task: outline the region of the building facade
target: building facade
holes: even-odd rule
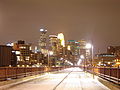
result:
[[[41,32],[40,37],[38,46],[38,50],[42,52],[43,54],[45,49],[46,51],[47,46],[47,30],[41,29],[40,30],[40,34]]]
[[[107,47],[107,53],[110,54],[114,54],[115,58],[115,66],[119,66],[120,64],[120,46],[111,46]]]
[[[12,47],[11,46],[1,45],[0,46],[0,67],[2,67],[11,66],[12,56]]]

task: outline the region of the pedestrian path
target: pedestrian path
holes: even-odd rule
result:
[[[79,68],[71,68],[63,70],[58,73],[52,73],[47,75],[46,78],[42,79],[43,78],[39,78],[35,80],[25,83],[18,85],[15,86],[8,89],[9,90],[111,90],[105,86],[98,81],[97,79],[93,79],[91,75],[87,73],[85,73]]]

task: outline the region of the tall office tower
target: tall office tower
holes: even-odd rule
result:
[[[54,56],[57,55],[57,51],[58,41],[57,35],[49,35],[49,46],[51,51],[53,51],[53,54]]]
[[[40,30],[41,34],[40,34],[39,47],[38,46],[39,51],[40,51],[44,54],[46,50],[47,42],[47,37],[46,33],[47,35],[47,30],[41,29]]]
[[[83,55],[86,56],[86,41],[84,40],[80,40],[78,41],[79,45],[79,55]]]
[[[75,65],[78,60],[77,59],[78,54],[77,51],[77,44],[75,40],[68,40],[67,43],[67,60],[68,60],[74,64]]]

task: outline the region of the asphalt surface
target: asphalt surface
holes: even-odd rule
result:
[[[56,73],[46,73],[48,74],[44,76],[46,77],[42,77],[28,82],[17,85],[14,86],[6,90],[111,90],[109,89],[98,81],[97,79],[93,79],[91,75],[87,73],[85,73],[79,68],[70,68],[68,69],[67,69],[60,71]]]

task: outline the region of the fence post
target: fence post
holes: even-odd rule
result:
[[[103,69],[103,76],[105,79],[105,66]]]
[[[111,80],[111,67],[110,65],[109,72],[109,77]]]
[[[117,68],[117,73],[118,83],[119,85],[119,64]]]
[[[7,80],[7,69],[8,68],[4,67],[5,71],[5,80]]]
[[[17,77],[17,67],[15,68],[16,70],[16,79]]]
[[[24,75],[25,73],[24,77],[28,76],[27,75],[27,71],[25,66],[23,69],[24,69]]]

